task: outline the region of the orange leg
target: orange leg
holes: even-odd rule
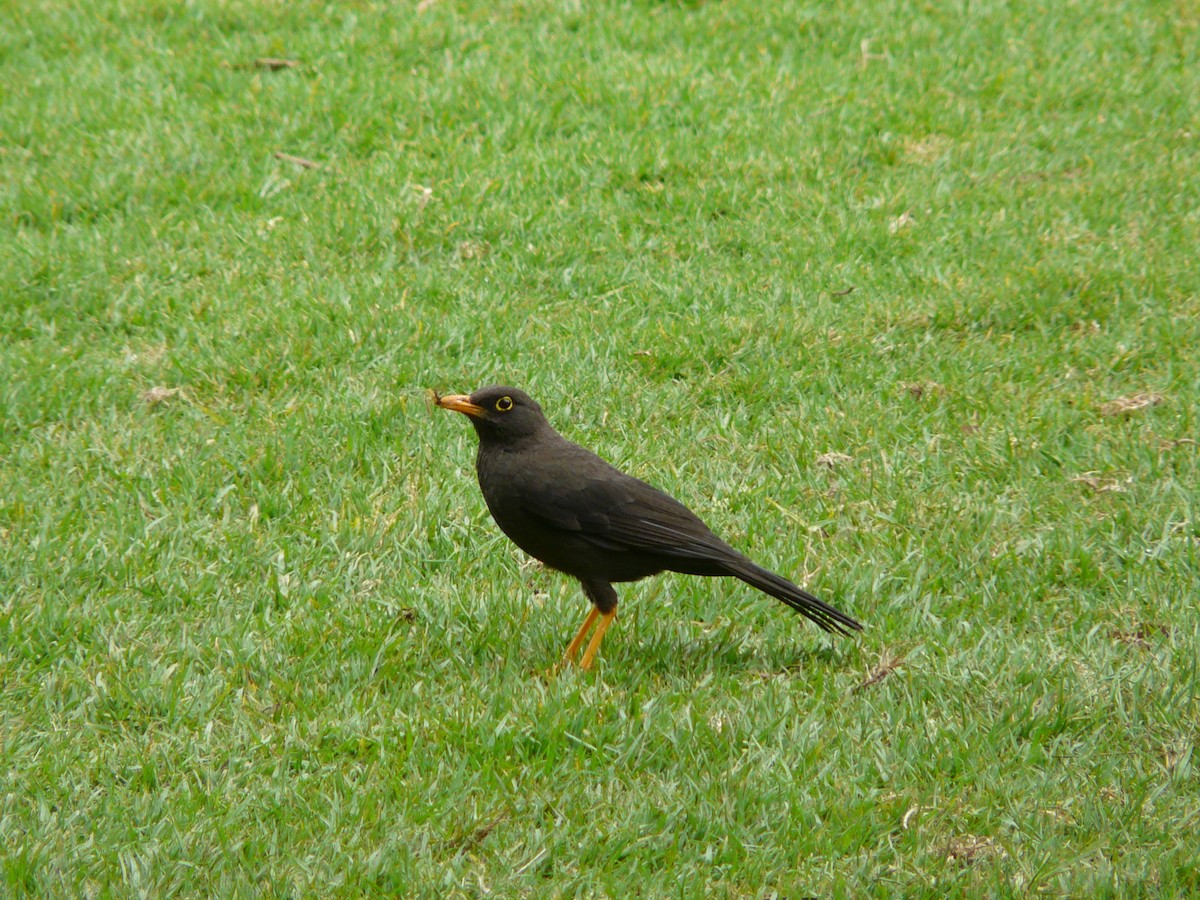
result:
[[[594,606],[592,606],[588,615],[572,641],[568,646],[564,654],[561,665],[566,665],[573,661],[577,655],[580,648],[583,644],[588,632],[597,618],[600,614],[598,609]]]
[[[601,614],[601,621],[586,650],[579,666],[584,670],[589,670],[591,666],[604,634],[616,616],[616,609],[608,613]],[[598,612],[593,609],[593,613]]]

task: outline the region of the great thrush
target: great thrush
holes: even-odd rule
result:
[[[733,576],[787,604],[826,631],[844,634],[863,628],[859,622],[777,574],[759,566],[715,535],[694,513],[669,495],[619,470],[591,452],[565,439],[551,427],[538,404],[519,388],[491,385],[468,395],[436,396],[437,406],[467,415],[480,438],[476,466],[481,491],[493,518],[507,536],[529,555],[578,579],[593,607],[564,654],[563,663],[573,661],[597,618],[601,621],[582,658],[581,668],[590,669],[604,634],[616,615],[618,599],[612,582],[634,581],[666,570],[701,576]]]

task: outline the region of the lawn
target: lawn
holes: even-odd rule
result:
[[[765,897],[1200,894],[1200,802],[1200,12],[1189,2],[1031,3],[498,2],[34,2],[0,8],[0,893],[69,896]],[[426,390],[465,391],[496,381],[528,389],[562,433],[686,501],[733,544],[865,622],[863,635],[834,639],[741,582],[668,575],[621,587],[622,611],[592,672],[548,673],[588,609],[577,584],[526,559],[493,526],[474,480],[475,437],[462,417],[430,408]]]

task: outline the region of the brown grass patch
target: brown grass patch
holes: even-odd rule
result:
[[[1127,415],[1159,405],[1164,402],[1165,398],[1161,393],[1153,392],[1143,392],[1117,398],[1101,405],[1099,410],[1103,416],[1112,416]]]

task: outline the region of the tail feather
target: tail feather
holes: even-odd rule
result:
[[[853,631],[861,631],[864,626],[853,618],[809,593],[785,578],[743,558],[726,564],[728,573],[761,591],[780,600],[815,623],[825,631],[840,634],[849,634]]]

